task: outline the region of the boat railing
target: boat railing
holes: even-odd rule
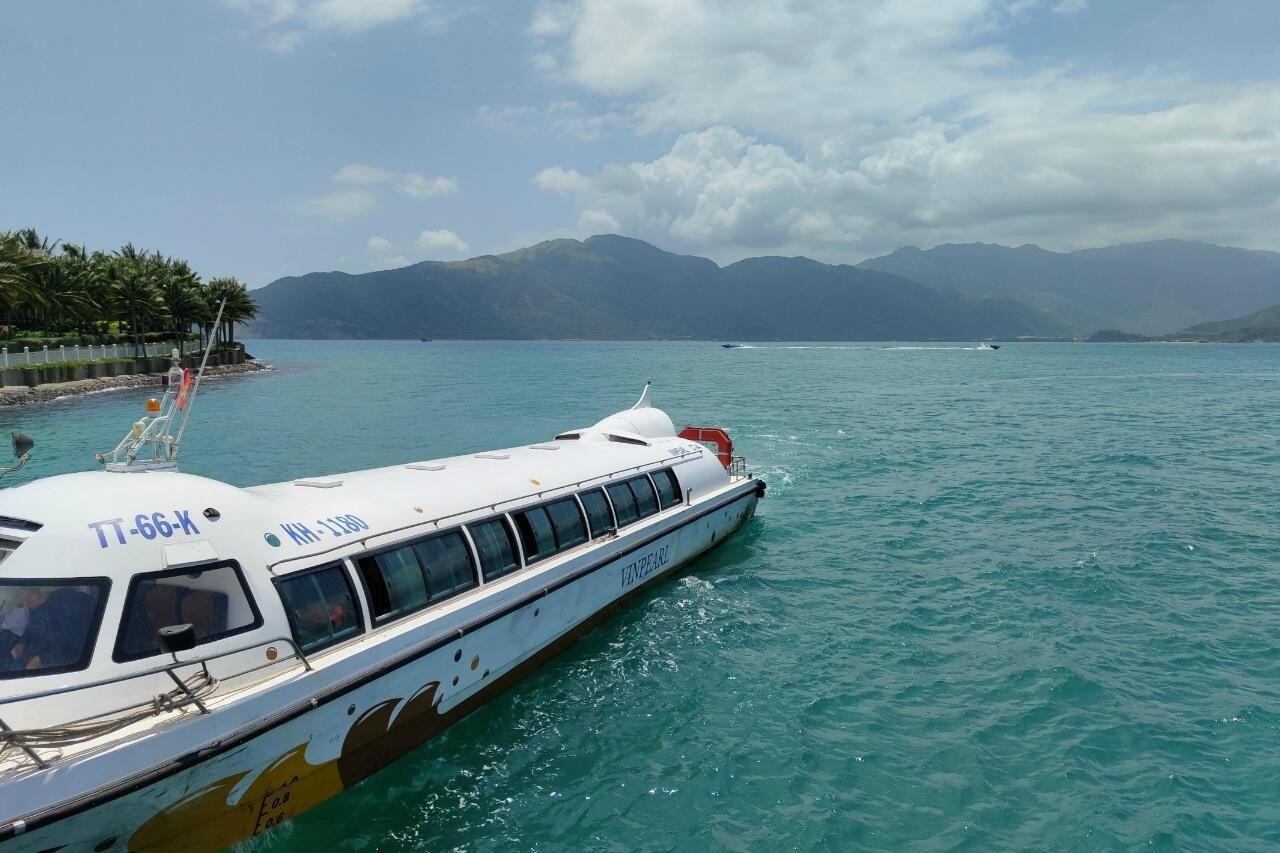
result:
[[[749,478],[745,456],[732,456],[728,471],[731,482]]]
[[[430,519],[419,520],[399,527],[370,532],[358,539],[354,538],[321,550],[284,558],[268,564],[266,569],[273,574],[276,568],[287,563],[311,559],[355,546],[366,548],[368,540],[413,530],[429,525],[438,530],[441,523],[483,511],[497,512],[498,508],[568,489],[575,490],[623,475],[679,464],[702,457],[708,450],[701,447],[672,457],[648,462],[597,475],[578,481],[549,486],[517,496],[488,504],[484,504]]]
[[[193,706],[202,714],[210,713],[202,699],[214,692],[220,682],[244,676],[294,660],[306,671],[312,671],[313,667],[292,637],[279,636],[215,653],[180,659],[176,653],[172,662],[143,670],[85,683],[66,685],[38,692],[0,698],[0,707],[39,700],[165,674],[175,683],[175,688],[142,701],[68,721],[30,729],[11,729],[0,712],[0,760],[13,748],[22,751],[31,762],[42,769],[48,767],[51,759],[40,755],[38,750],[59,748],[98,739],[148,719]],[[236,670],[217,679],[209,673],[208,663],[247,652],[264,646],[268,647],[267,662]],[[287,646],[293,654],[287,659],[271,654],[277,644]],[[182,677],[176,669],[199,666],[200,671],[187,678]]]

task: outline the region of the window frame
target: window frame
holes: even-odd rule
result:
[[[254,618],[250,624],[202,641],[197,641],[195,648],[216,643],[234,636],[254,631],[263,626],[264,618],[238,561],[233,559],[225,559],[188,566],[151,572],[139,572],[131,576],[126,590],[112,653],[112,660],[117,663],[128,663],[164,655],[158,644],[156,652],[137,655],[126,654],[122,647],[125,625],[134,592],[143,580],[154,580],[227,568],[231,568],[240,586]]]
[[[658,515],[662,510],[656,487],[647,473],[643,473],[622,482],[630,489],[635,500],[638,515],[637,522]],[[632,485],[635,481],[640,481],[647,485],[650,490],[649,494],[653,502],[653,510],[647,513],[642,513],[639,496],[636,488]]]
[[[615,529],[619,531],[641,521],[643,516],[639,515],[639,508],[634,495],[627,480],[619,480],[604,484],[604,489],[612,508],[616,526]],[[634,517],[624,523],[620,517],[617,507],[613,500],[610,491],[612,487],[624,488],[630,496],[635,513]]]
[[[478,554],[468,533],[460,525],[443,531],[434,531],[429,535],[412,540],[409,544],[417,559],[427,585],[428,597],[428,607],[443,603],[481,587],[481,573],[478,561]],[[472,582],[469,586],[452,592],[445,597],[435,598],[432,593],[429,570],[418,550],[418,546],[434,539],[444,538],[455,533],[460,539],[467,557]]]
[[[422,611],[431,605],[430,592],[426,575],[420,559],[412,546],[415,540],[406,540],[380,548],[367,550],[350,556],[350,560],[359,579],[372,627],[381,627]],[[373,610],[373,596],[360,563],[366,559],[374,561],[375,568],[382,572],[376,557],[403,549],[409,551],[419,571],[426,596],[420,604],[410,609],[401,610],[378,617]]]
[[[658,497],[659,513],[685,503],[682,485],[672,467],[664,467],[648,472]],[[663,506],[661,490],[657,486],[657,474],[665,474],[673,488],[675,499],[669,506]]]
[[[100,594],[95,605],[95,612],[87,633],[85,647],[87,654],[82,653],[81,659],[72,665],[44,668],[40,670],[26,670],[0,671],[0,682],[25,678],[35,678],[81,671],[90,668],[97,653],[100,640],[100,633],[113,584],[111,578],[104,576],[78,576],[70,578],[39,578],[3,577],[4,585],[20,585],[50,587],[64,586],[92,586],[98,588]]]
[[[526,561],[520,536],[514,521],[510,514],[505,512],[480,518],[460,525],[466,532],[466,537],[471,544],[481,585],[485,585],[510,577],[529,565]],[[471,532],[472,527],[486,524],[495,521],[503,523],[508,535],[509,542],[513,545],[513,555],[516,561],[515,566],[506,572],[490,578],[485,571],[482,561],[479,546]]]
[[[601,538],[611,533],[617,535],[619,528],[617,517],[613,504],[604,485],[601,485],[575,493],[575,497],[586,521],[589,543]],[[594,492],[598,492],[604,497],[605,506],[608,511],[611,525],[598,535],[592,533],[591,517],[581,496]]]
[[[281,606],[284,611],[292,639],[300,653],[309,656],[318,654],[342,643],[358,639],[368,631],[365,619],[365,604],[361,603],[359,591],[353,583],[347,561],[338,560],[298,571],[271,579],[280,598]],[[351,596],[357,620],[357,631],[350,636],[333,638],[321,645],[305,650],[299,640],[293,612],[286,602],[280,587],[285,583],[335,568],[341,573]]]
[[[513,510],[509,513],[520,548],[524,555],[523,567],[535,564],[558,554],[562,550],[559,543],[559,538],[553,522],[547,509],[548,503],[541,503]],[[525,548],[525,537],[519,517],[535,511],[541,511],[546,518],[546,522],[551,536],[551,550],[546,552],[539,551],[531,555]],[[537,532],[530,522],[529,529],[536,546]]]
[[[592,539],[589,524],[584,510],[577,498],[576,494],[572,493],[548,501],[542,505],[551,524],[553,533],[557,546],[556,554],[558,555],[590,543]],[[583,539],[578,542],[568,545],[561,542],[560,533],[550,509],[553,504],[567,503],[571,504],[578,517],[582,530]]]

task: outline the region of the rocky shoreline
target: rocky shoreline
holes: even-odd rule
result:
[[[162,374],[130,374],[126,375],[36,385],[32,387],[19,386],[11,387],[0,387],[0,409],[45,403],[69,397],[79,396],[118,389],[151,386],[160,387],[162,383]],[[209,379],[272,369],[269,365],[254,361],[246,361],[239,364],[206,367],[204,378]]]

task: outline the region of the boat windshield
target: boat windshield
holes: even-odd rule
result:
[[[37,580],[0,580],[0,678],[14,678],[67,672],[85,668],[89,663],[98,626],[105,601],[108,583],[105,578],[82,578],[65,581]]]

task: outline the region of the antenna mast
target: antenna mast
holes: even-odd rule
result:
[[[134,423],[130,431],[110,453],[97,455],[97,459],[110,472],[129,472],[176,468],[180,444],[211,349],[207,345],[200,366],[191,386],[190,400],[187,399],[186,374],[180,365],[181,349],[173,350],[172,365],[168,373],[168,385],[161,400],[152,398],[147,401],[147,416]],[[185,414],[176,437],[169,432],[177,414],[185,408]],[[226,302],[225,297],[220,304],[214,324],[215,328],[220,324]]]

